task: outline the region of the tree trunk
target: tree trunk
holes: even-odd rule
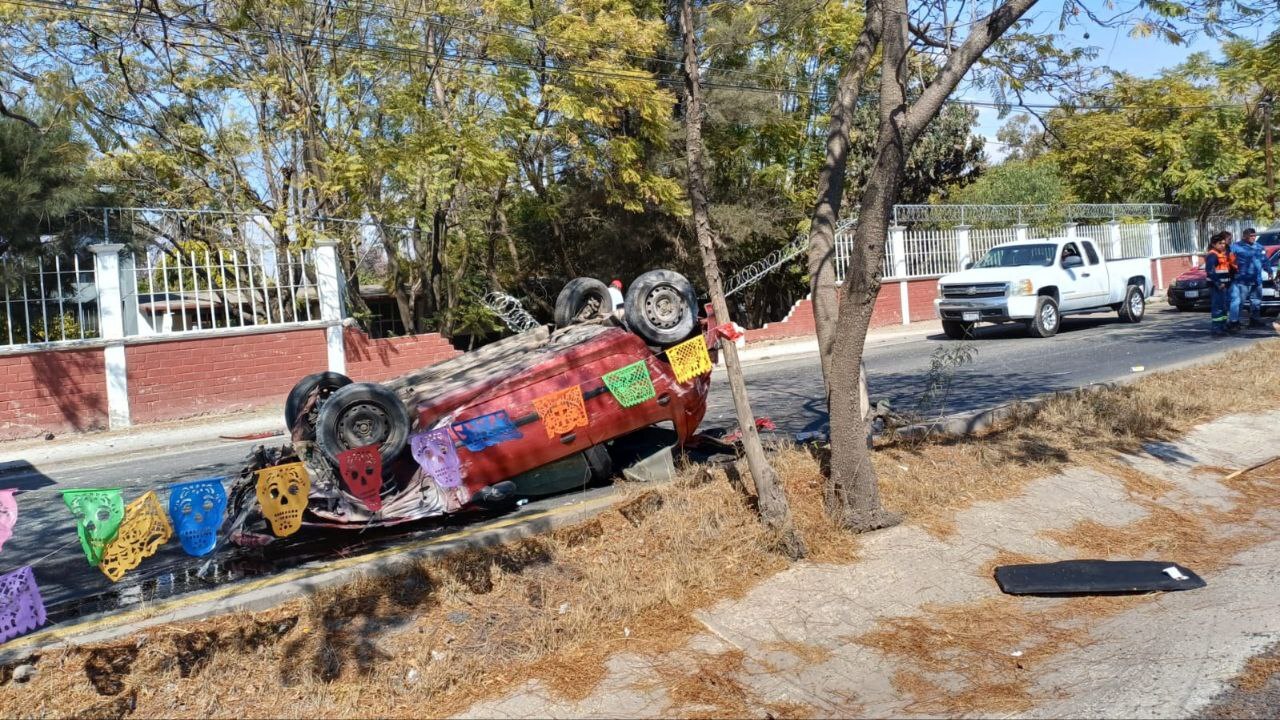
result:
[[[862,84],[880,39],[882,20],[881,0],[867,0],[863,27],[851,57],[839,80],[836,99],[832,107],[824,162],[819,171],[817,186],[817,200],[811,222],[808,265],[811,281],[811,300],[824,378],[831,377],[830,367],[837,313],[838,285],[835,269],[834,235],[841,210],[853,119]]]
[[[716,317],[726,321],[730,318],[719,272],[706,195],[701,134],[702,106],[697,49],[693,23],[691,0],[681,0],[679,11],[684,53],[683,69],[687,98],[685,111],[686,151],[688,166],[688,187],[692,208],[693,224]],[[750,407],[736,346],[731,342],[721,342],[734,404],[749,468],[756,488],[760,513],[766,525],[776,536],[779,550],[792,559],[802,558],[807,553],[803,541],[792,524],[787,499],[778,478],[765,456]]]
[[[882,0],[880,44],[882,60],[879,105],[880,109],[875,159],[861,197],[846,281],[840,294],[829,362],[824,365],[828,384],[832,450],[831,467],[824,495],[829,513],[851,530],[866,531],[897,524],[901,518],[881,507],[877,478],[866,441],[866,419],[860,409],[859,374],[866,335],[880,286],[880,276],[892,207],[900,196],[907,154],[927,124],[932,120],[968,70],[997,39],[1035,4],[1036,0],[1008,0],[976,24],[962,45],[950,51],[938,72],[909,107],[906,101],[908,46],[908,9],[906,0]],[[833,176],[843,185],[843,172]]]

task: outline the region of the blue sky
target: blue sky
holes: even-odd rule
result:
[[[1101,28],[1095,25],[1088,27],[1070,27],[1063,32],[1065,40],[1081,46],[1090,46],[1098,49],[1098,54],[1091,64],[1097,67],[1108,68],[1140,76],[1154,76],[1162,69],[1177,65],[1194,52],[1207,52],[1214,57],[1220,57],[1219,40],[1201,35],[1193,38],[1186,44],[1176,46],[1154,36],[1143,38],[1130,37],[1128,28]],[[996,131],[1009,117],[1000,120],[997,109],[979,108],[979,119],[976,131],[987,140],[986,153],[989,161],[997,161],[1004,156],[1004,148],[995,142]],[[1260,42],[1272,29],[1258,27],[1244,36]],[[957,92],[957,98],[988,100],[989,97],[977,91]],[[1026,99],[1030,103],[1053,103],[1055,99],[1045,95]],[[1087,31],[1089,39],[1083,38]]]

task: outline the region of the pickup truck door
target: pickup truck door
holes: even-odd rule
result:
[[[1081,250],[1081,244],[1075,240],[1063,244],[1056,263],[1062,277],[1059,290],[1061,299],[1061,310],[1066,311],[1088,308],[1105,303],[1107,283],[1107,269],[1094,252],[1095,263],[1090,264],[1085,252]],[[1072,267],[1064,267],[1069,264],[1067,259],[1075,257],[1080,259],[1080,264]]]
[[[1110,300],[1109,271],[1108,267],[1100,257],[1091,241],[1083,239],[1080,243],[1085,259],[1085,267],[1080,269],[1081,291],[1086,302],[1085,307],[1109,304]]]

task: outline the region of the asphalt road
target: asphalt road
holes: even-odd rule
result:
[[[1136,365],[1150,372],[1275,336],[1271,329],[1211,340],[1205,313],[1182,314],[1161,307],[1139,325],[1123,325],[1111,317],[1065,319],[1061,334],[1051,339],[1031,339],[1015,327],[984,327],[970,344],[977,350],[972,362],[956,370],[946,401],[920,406],[933,353],[960,345],[941,336],[907,336],[873,347],[866,353],[872,398],[887,398],[897,411],[917,411],[929,417],[989,407],[1012,400],[1128,376]],[[231,549],[219,550],[212,562],[185,557],[174,541],[115,587],[84,559],[59,491],[74,487],[121,487],[130,499],[142,490],[202,477],[238,474],[246,454],[259,440],[200,449],[158,448],[155,454],[92,465],[79,464],[73,467],[10,467],[0,471],[0,487],[21,487],[19,532],[3,546],[3,569],[37,562],[37,574],[48,601],[60,616],[101,608],[101,602],[125,604],[231,579],[270,572],[277,563]],[[746,376],[756,416],[770,416],[782,431],[795,432],[823,429],[826,422],[819,365],[816,356],[799,356],[749,365]],[[714,382],[704,428],[736,426],[726,384]],[[395,541],[390,532],[372,532],[341,541],[343,555]],[[296,555],[334,552],[333,544],[300,537],[300,545],[285,550]],[[461,519],[413,531],[417,536],[446,532]],[[78,598],[104,593],[106,599],[77,609]]]
[[[1112,315],[1065,317],[1060,334],[1048,339],[1027,338],[1020,325],[980,326],[969,345],[976,350],[971,363],[956,368],[944,398],[940,392],[928,398],[929,372],[934,353],[957,348],[962,342],[949,340],[939,334],[867,349],[866,358],[870,400],[887,399],[894,411],[919,414],[927,418],[990,408],[1013,400],[1115,380],[1139,372],[1149,372],[1188,363],[1213,354],[1248,346],[1258,340],[1277,336],[1271,328],[1246,330],[1233,337],[1211,338],[1207,313],[1182,313],[1162,305],[1151,307],[1144,321],[1135,325],[1121,323]],[[748,385],[755,415],[768,416],[783,430],[794,432],[821,430],[827,425],[820,367],[816,356],[801,356],[756,364],[748,368]],[[726,386],[714,385],[705,426],[737,425]]]

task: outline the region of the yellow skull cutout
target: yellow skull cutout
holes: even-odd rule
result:
[[[256,494],[264,515],[270,523],[273,533],[278,537],[284,537],[293,534],[301,527],[303,513],[307,505],[310,488],[310,481],[304,464],[300,462],[264,468],[258,471]]]
[[[119,581],[127,571],[137,568],[144,558],[154,555],[159,547],[171,539],[172,529],[170,522],[154,491],[149,491],[125,507],[123,520],[115,537],[105,546],[99,568],[114,582]]]

